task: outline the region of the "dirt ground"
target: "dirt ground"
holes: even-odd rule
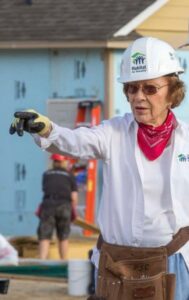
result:
[[[62,282],[63,283],[51,282],[39,281],[23,280],[11,279],[10,282],[8,292],[6,295],[0,294],[0,300],[36,300],[34,299],[43,300],[51,300],[49,299],[58,300],[86,300],[88,296],[69,296],[67,290],[68,285],[66,281]]]

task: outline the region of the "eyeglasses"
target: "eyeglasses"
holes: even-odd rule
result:
[[[125,84],[124,89],[126,93],[135,94],[137,93],[141,86],[142,92],[146,95],[153,95],[157,93],[158,93],[159,89],[163,88],[164,87],[169,85],[170,84],[166,84],[161,86],[156,86],[152,84],[147,84],[141,85],[137,84],[133,84],[127,83],[129,84]]]

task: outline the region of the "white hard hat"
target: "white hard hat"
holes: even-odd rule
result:
[[[124,51],[121,64],[120,76],[117,80],[121,83],[151,79],[157,78],[166,75],[174,73],[179,74],[183,73],[184,69],[181,67],[175,51],[169,44],[161,40],[155,38],[149,37],[143,37],[136,40]]]

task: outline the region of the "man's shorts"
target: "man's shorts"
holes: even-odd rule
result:
[[[60,240],[64,240],[67,239],[70,233],[71,213],[71,204],[66,204],[57,205],[43,206],[42,204],[42,208],[40,214],[40,221],[37,232],[39,241],[40,240],[42,240],[46,239],[50,240],[52,237],[54,229],[56,229],[57,238]]]

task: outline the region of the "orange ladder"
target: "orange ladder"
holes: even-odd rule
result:
[[[101,115],[101,101],[97,100],[83,100],[78,103],[78,109],[76,119],[76,127],[82,127],[80,126],[91,127],[97,125],[100,123]],[[87,179],[86,196],[86,200],[85,219],[87,222],[94,223],[95,219],[95,204],[97,185],[97,160],[93,159],[92,159],[88,161],[87,170]],[[85,230],[84,233],[85,236],[88,236],[92,234],[91,231]]]

